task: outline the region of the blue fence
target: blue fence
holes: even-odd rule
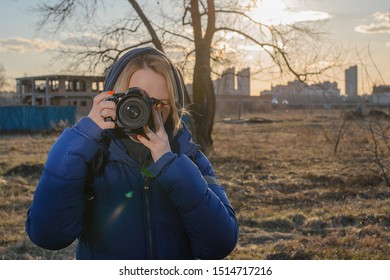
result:
[[[60,123],[66,122],[67,124],[72,125],[76,122],[76,106],[5,106],[0,108],[0,131],[29,131],[46,130],[55,127]]]

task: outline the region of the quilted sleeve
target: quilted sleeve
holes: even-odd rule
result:
[[[87,166],[97,152],[103,131],[90,119],[86,117],[80,120],[74,127],[64,130],[53,146],[50,151],[42,174],[35,192],[32,204],[27,214],[26,225],[26,230],[31,240],[37,245],[43,248],[55,250],[64,248],[68,246],[80,235],[82,228],[83,206],[84,202],[83,195],[85,181],[87,170]]]
[[[238,236],[238,226],[234,211],[227,197],[224,189],[218,184],[212,166],[204,154],[198,151],[193,162],[187,155],[178,155],[171,152],[166,154],[149,169],[157,178],[162,188],[166,190],[180,213],[182,221],[189,237],[191,242],[193,254],[197,259],[221,259],[227,256],[234,248],[237,242]]]

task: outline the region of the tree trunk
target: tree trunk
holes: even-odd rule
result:
[[[199,46],[196,51],[196,58],[193,76],[193,106],[190,108],[192,112],[192,117],[194,121],[193,135],[196,142],[201,145],[201,149],[207,156],[213,149],[212,133],[215,113],[216,104],[213,83],[211,78],[210,57],[210,48],[205,44]]]
[[[195,141],[200,144],[203,152],[207,155],[212,151],[213,147],[212,137],[211,137],[213,126],[215,111],[215,97],[213,85],[211,78],[211,69],[210,65],[211,55],[211,44],[213,36],[215,32],[215,9],[214,0],[207,0],[207,10],[201,1],[191,0],[189,7],[192,19],[191,24],[193,28],[195,48],[195,63],[193,75],[193,100],[194,104],[191,109],[192,109],[194,124],[193,133]],[[204,33],[202,26],[202,15],[204,15],[199,6],[200,2],[202,3],[202,9],[207,12],[207,23]]]

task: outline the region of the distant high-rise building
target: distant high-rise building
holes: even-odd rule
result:
[[[358,81],[357,70],[357,66],[355,65],[356,66],[352,66],[345,70],[345,91],[346,95],[350,97],[353,96],[357,96],[358,94]]]
[[[226,69],[222,75],[223,84],[222,91],[223,89],[223,94],[232,95],[234,95],[235,91],[235,68],[233,67],[231,68]]]
[[[250,69],[249,67],[243,69],[237,73],[237,86],[236,95],[250,95]]]
[[[236,74],[234,66],[225,70],[222,75],[221,78],[214,81],[214,87],[217,95],[245,95],[250,96],[250,68],[245,68],[240,71]]]

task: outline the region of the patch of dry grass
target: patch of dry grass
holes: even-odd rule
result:
[[[277,122],[262,124],[229,124],[217,121],[213,133],[215,148],[210,158],[219,180],[225,187],[238,218],[240,229],[239,244],[228,259],[390,259],[390,192],[372,159],[371,137],[361,126],[353,125],[341,140],[336,155],[333,150],[342,121],[342,112],[321,110],[272,111],[260,116]],[[74,259],[74,245],[64,250],[52,252],[40,249],[29,241],[24,231],[24,219],[48,151],[59,134],[4,135],[0,137],[0,258],[9,259]]]
[[[310,111],[276,112],[264,117],[270,119],[283,121],[269,124],[233,124],[217,123],[214,130],[215,152],[211,158],[216,170],[227,190],[238,217],[240,226],[240,240],[230,259],[390,259],[389,232],[390,223],[389,208],[390,190],[384,183],[376,165],[368,161],[372,148],[368,131],[357,125],[351,126],[347,136],[341,139],[338,152],[334,154],[334,147],[339,129],[343,121],[341,111]],[[228,159],[224,164],[222,158]]]

